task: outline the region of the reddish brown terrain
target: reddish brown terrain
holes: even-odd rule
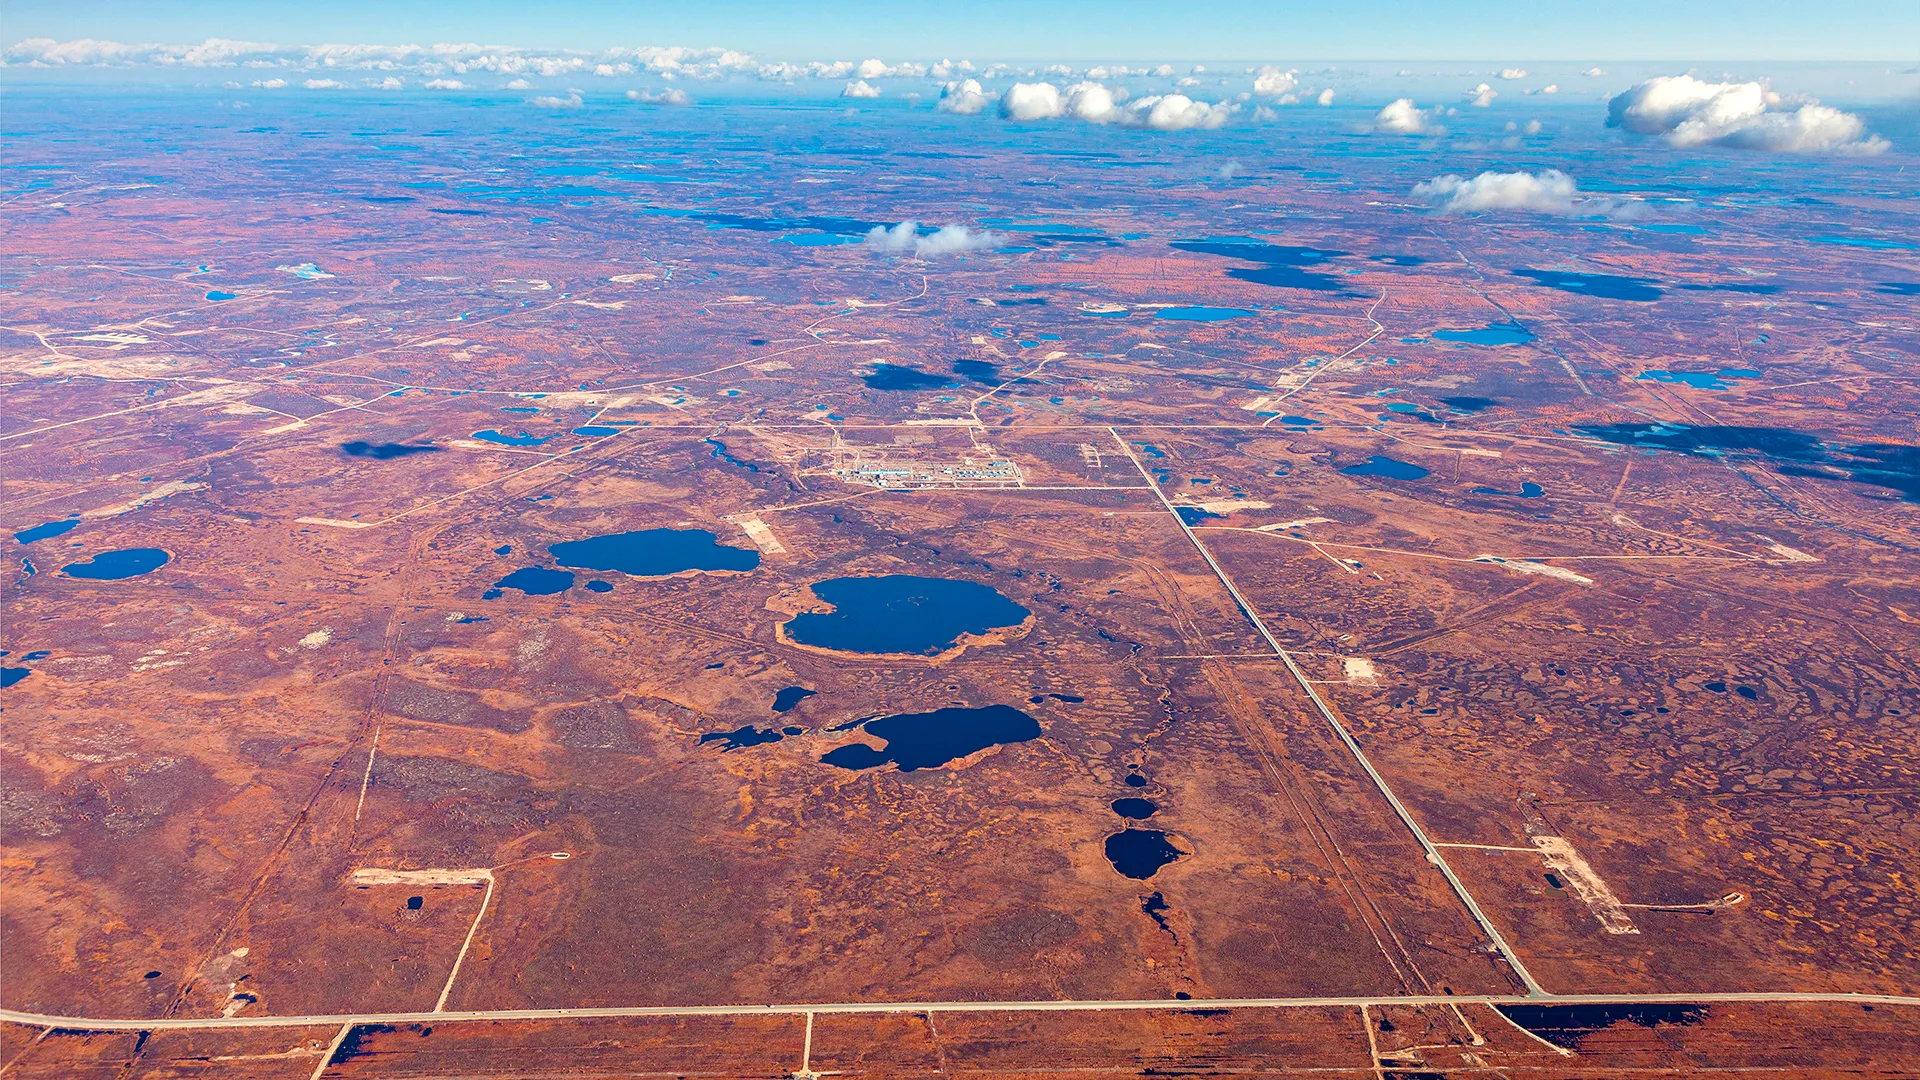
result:
[[[1913,250],[1831,242],[1908,231],[1917,205],[1899,156],[1771,168],[1763,182],[1734,159],[1707,165],[1698,201],[1635,219],[1441,218],[1405,204],[1410,184],[1459,164],[1325,133],[1277,156],[1243,135],[1244,176],[1223,182],[1182,143],[1125,134],[902,126],[883,148],[819,115],[697,110],[655,129],[585,111],[516,135],[434,112],[358,114],[205,114],[165,131],[115,112],[9,116],[0,325],[0,521],[10,533],[0,699],[0,1076],[19,1077],[885,1076],[1307,1073],[1331,1077],[1910,1076],[1920,1071],[1919,787],[1920,537]],[[969,583],[1018,614],[963,628],[927,593],[881,620],[908,645],[879,651],[807,636],[837,609],[813,585],[894,574]],[[656,529],[730,566],[609,569],[563,545]],[[921,259],[860,243],[867,228],[904,219],[998,230],[993,247]],[[1664,156],[1566,137],[1564,151],[1648,200],[1681,193]],[[165,561],[129,577],[86,577],[89,559],[151,550]]]

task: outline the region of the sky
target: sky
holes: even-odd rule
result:
[[[1856,0],[1812,5],[1804,0],[1298,0],[973,0],[929,4],[898,0],[511,0],[254,0],[8,0],[0,28],[0,48],[35,38],[183,44],[221,38],[288,45],[477,43],[551,49],[601,49],[610,45],[724,47],[770,59],[807,61],[871,56],[931,61],[944,57],[1037,62],[1255,60],[1673,61],[1678,62],[1848,61],[1920,62],[1920,1]]]

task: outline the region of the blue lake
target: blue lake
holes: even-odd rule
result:
[[[573,434],[592,437],[602,437],[616,435],[620,432],[618,428],[598,425],[587,425],[572,429]]]
[[[70,564],[62,568],[62,572],[71,577],[98,580],[118,580],[150,573],[168,562],[170,557],[165,551],[155,548],[136,548],[100,553],[87,562]]]
[[[225,301],[237,298],[237,294],[230,292],[218,290],[215,290],[205,293],[205,299],[209,301]]]
[[[799,705],[801,701],[812,696],[816,696],[817,691],[798,685],[785,687],[777,692],[771,708],[777,713],[786,713]]]
[[[862,653],[898,653],[935,654],[950,646],[963,634],[983,634],[992,629],[1018,625],[1030,615],[1029,610],[988,586],[963,580],[905,575],[835,578],[813,584],[810,588],[819,599],[835,606],[830,613],[801,613],[784,625],[789,637],[804,645]]]
[[[665,576],[692,570],[748,571],[758,567],[761,555],[757,549],[732,547],[718,544],[714,533],[698,529],[677,530],[664,528],[620,533],[550,545],[548,549],[560,566],[622,573],[634,576]]]
[[[1036,719],[1012,706],[994,705],[981,708],[948,707],[925,713],[892,715],[866,721],[858,726],[887,742],[883,750],[859,742],[834,749],[821,758],[824,763],[851,770],[875,769],[892,761],[902,773],[933,768],[991,747],[1036,739],[1043,733]]]
[[[497,599],[505,589],[514,589],[529,595],[550,595],[564,592],[574,584],[575,575],[569,572],[540,567],[527,567],[515,571],[499,581],[482,595],[484,599]]]
[[[1243,309],[1197,306],[1163,308],[1156,312],[1155,318],[1181,321],[1215,322],[1254,315],[1253,311]]]
[[[556,436],[537,437],[532,436],[523,431],[516,435],[506,435],[494,428],[473,433],[472,438],[478,440],[503,445],[519,447],[538,446]]]
[[[1858,247],[1879,250],[1912,250],[1917,245],[1877,238],[1861,237],[1822,236],[1811,238],[1813,243]]]
[[[1534,336],[1521,325],[1516,323],[1490,324],[1484,328],[1471,330],[1437,330],[1432,333],[1432,338],[1444,341],[1493,346],[1525,343],[1534,340]]]
[[[1399,480],[1419,480],[1429,476],[1429,471],[1419,466],[1380,455],[1374,455],[1366,462],[1345,467],[1338,471],[1345,475],[1362,476],[1374,476]]]
[[[1159,869],[1187,854],[1173,845],[1162,830],[1128,829],[1109,836],[1104,843],[1105,853],[1115,870],[1127,877],[1138,880],[1146,880],[1155,875]]]
[[[1642,372],[1636,379],[1686,385],[1693,388],[1718,390],[1731,388],[1732,384],[1722,380],[1759,378],[1761,374],[1758,370],[1741,368],[1727,368],[1712,372],[1677,372],[1661,370],[1650,370]]]
[[[57,537],[71,531],[81,523],[77,517],[63,520],[47,522],[13,534],[16,541],[22,545],[31,544],[39,540]]]
[[[1641,279],[1627,276],[1528,269],[1523,268],[1512,271],[1515,276],[1531,279],[1540,286],[1572,293],[1602,298],[1641,302],[1658,301],[1663,291],[1655,284]]]

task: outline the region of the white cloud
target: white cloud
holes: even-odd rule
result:
[[[1322,107],[1331,107],[1334,101],[1336,91],[1332,88],[1326,88],[1321,91],[1315,99],[1317,104]]]
[[[347,89],[347,84],[333,79],[307,79],[302,84],[306,89]]]
[[[1209,104],[1180,94],[1154,95],[1126,103],[1124,89],[1114,90],[1095,82],[1080,82],[1063,92],[1049,83],[1017,83],[1001,97],[1000,115],[1011,120],[1030,121],[1068,116],[1094,124],[1165,131],[1220,128],[1232,114],[1234,108],[1225,104]]]
[[[1476,87],[1466,92],[1466,96],[1469,100],[1469,104],[1475,107],[1486,108],[1491,106],[1493,99],[1499,95],[1489,84],[1482,82]]]
[[[1559,89],[1556,84],[1551,84],[1537,89],[1530,88],[1522,92],[1528,96],[1539,94],[1551,95],[1559,93]]]
[[[505,89],[514,90],[528,90],[533,89],[535,84],[530,81],[523,78],[516,78],[505,84]]]
[[[1419,184],[1412,189],[1413,196],[1443,214],[1469,214],[1500,210],[1523,210],[1560,215],[1573,214],[1576,210],[1579,193],[1572,177],[1558,170],[1546,170],[1539,173],[1485,171],[1469,179],[1450,173]]]
[[[1233,179],[1243,173],[1244,169],[1238,160],[1226,162],[1216,170],[1216,177],[1224,181]]]
[[[1170,65],[1164,63],[1151,70],[1150,74],[1163,78],[1172,77],[1175,73],[1175,69]]]
[[[1601,77],[1607,74],[1606,70],[1596,66],[1585,70],[1581,74],[1590,77]]]
[[[920,235],[918,222],[904,221],[890,228],[875,225],[866,236],[865,243],[872,250],[891,253],[905,253],[911,251],[916,258],[926,258],[1000,246],[1005,239],[988,231],[975,231],[965,226],[955,225],[945,226],[930,234]]]
[[[1525,68],[1512,67],[1500,70],[1498,77],[1503,80],[1512,81],[1526,78],[1529,73]]]
[[[1003,94],[999,106],[1000,114],[1007,119],[1022,121],[1058,118],[1066,106],[1057,88],[1052,83],[1016,83]]]
[[[946,82],[936,107],[939,111],[963,115],[973,115],[982,111],[992,100],[984,91],[979,81],[970,78],[963,80]]]
[[[1809,100],[1795,107],[1760,83],[1711,83],[1686,75],[1658,77],[1639,83],[1610,100],[1607,125],[1643,135],[1656,135],[1677,148],[1715,145],[1784,153],[1878,154],[1889,147],[1887,140],[1867,133],[1860,117]]]
[[[396,91],[404,88],[404,81],[397,77],[389,76],[376,83],[369,81],[369,85],[381,90]]]
[[[660,88],[662,89],[630,90],[625,94],[629,100],[644,104],[671,106],[691,106],[695,101],[688,92],[680,88]]]
[[[576,91],[570,93],[565,97],[550,95],[537,96],[529,100],[529,104],[544,108],[555,109],[580,109],[583,105],[583,100],[580,93]]]
[[[863,80],[855,80],[846,84],[839,96],[846,98],[877,98],[881,96],[880,90]]]
[[[1400,135],[1411,135],[1424,133],[1431,130],[1426,114],[1418,108],[1411,98],[1399,98],[1378,111],[1372,123],[1371,130],[1377,133]]]
[[[456,79],[435,78],[424,83],[425,88],[435,90],[460,90],[469,88],[466,83]]]
[[[265,80],[256,80],[252,82],[252,86],[257,88],[272,89],[276,89],[285,88],[288,84],[287,80],[280,78],[273,78]]]

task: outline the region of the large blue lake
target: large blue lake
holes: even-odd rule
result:
[[[978,708],[948,707],[925,713],[892,715],[867,721],[858,726],[888,743],[883,750],[859,742],[837,748],[822,757],[824,763],[852,770],[875,768],[892,761],[902,773],[933,768],[992,746],[1031,740],[1042,735],[1038,722],[1027,713],[1004,704]]]
[[[620,533],[550,545],[549,550],[559,565],[571,568],[618,572],[634,576],[665,576],[692,570],[749,571],[759,566],[761,554],[755,549],[720,545],[715,534],[705,530],[664,528]]]
[[[989,586],[963,580],[905,575],[827,579],[810,586],[817,597],[835,607],[830,613],[801,613],[785,624],[787,635],[801,644],[852,652],[934,654],[952,645],[962,634],[982,634],[992,629],[1019,625],[1031,612]]]
[[[100,553],[87,562],[64,566],[61,572],[71,577],[98,580],[118,580],[150,573],[168,562],[170,558],[167,552],[156,548],[134,548]]]

